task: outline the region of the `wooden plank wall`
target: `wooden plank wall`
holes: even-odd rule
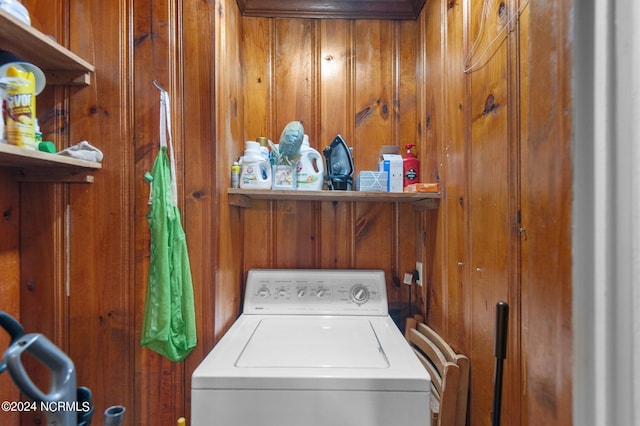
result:
[[[570,2],[487,1],[427,2],[423,12],[425,80],[427,144],[437,144],[435,164],[445,192],[437,215],[433,273],[435,278],[427,298],[428,321],[458,349],[471,356],[471,374],[469,416],[471,425],[491,425],[495,304],[502,299],[510,304],[509,344],[505,370],[502,417],[508,424],[571,424],[571,263],[570,259],[571,197],[565,192],[571,189],[570,76]]]
[[[572,152],[571,36],[570,28],[572,1],[565,1],[548,4],[531,4],[522,16],[520,62],[521,73],[520,86],[521,105],[520,184],[521,210],[521,274],[518,288],[522,302],[521,334],[522,374],[524,378],[521,389],[523,397],[521,403],[522,417],[531,423],[567,425],[572,423],[572,335],[572,251],[571,244],[572,222]]]
[[[380,146],[417,143],[415,52],[417,48],[416,22],[244,18],[242,54],[245,67],[244,92],[244,140],[254,140],[258,136],[266,136],[277,143],[284,126],[293,119],[302,121],[312,146],[320,152],[340,133],[353,149],[356,174],[362,170],[376,170]],[[410,206],[398,206],[382,203],[353,203],[273,201],[259,201],[244,212],[244,270],[257,267],[294,268],[382,268],[386,271],[392,301],[405,301],[408,296],[406,288],[395,286],[402,278],[402,274],[415,268],[415,237],[416,217]],[[237,156],[243,152],[241,144],[237,149]]]
[[[19,238],[20,209],[19,196],[19,185],[11,181],[11,174],[6,171],[0,171],[0,210],[2,214],[0,221],[0,288],[1,292],[0,303],[0,309],[20,320],[20,261]],[[20,401],[20,395],[18,391],[13,385],[7,374],[0,374],[0,401]],[[0,413],[0,418],[3,424],[12,425],[18,424],[19,418],[19,412]],[[4,351],[8,347],[10,340],[7,333],[0,331],[0,350]]]
[[[505,298],[512,306],[503,408],[503,423],[571,425],[570,113],[569,2],[428,1],[417,21],[280,19],[241,17],[235,1],[120,0],[111,2],[81,0],[23,1],[32,13],[33,24],[97,66],[91,86],[83,88],[48,88],[37,100],[45,135],[61,148],[85,139],[105,152],[104,166],[91,185],[18,184],[0,171],[0,281],[2,307],[18,316],[29,331],[43,332],[74,359],[80,384],[92,388],[98,419],[108,405],[125,404],[127,425],[170,424],[190,411],[190,377],[193,370],[238,315],[248,268],[383,268],[391,301],[406,304],[409,288],[398,283],[419,259],[425,264],[425,287],[412,289],[421,314],[459,350],[472,357],[470,425],[490,425],[495,301]],[[356,171],[375,169],[380,145],[417,143],[423,181],[440,180],[443,196],[438,211],[414,212],[410,206],[375,203],[256,201],[251,209],[228,206],[229,165],[242,153],[245,141],[262,135],[277,141],[284,126],[291,120],[302,120],[313,147],[320,151],[340,132],[354,149]],[[141,176],[150,169],[158,151],[159,94],[151,83],[155,78],[171,93],[181,212],[189,246],[196,302],[199,345],[184,363],[171,363],[139,345],[149,255],[146,217],[148,188]],[[18,397],[7,375],[0,375],[0,396],[10,400]],[[20,424],[16,415],[0,413],[2,425]],[[41,416],[24,414],[21,424],[37,424]],[[37,381],[46,386],[47,378],[37,369]]]

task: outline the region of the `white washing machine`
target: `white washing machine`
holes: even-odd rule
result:
[[[192,426],[430,426],[430,377],[408,345],[388,313],[384,272],[369,270],[251,270],[248,275],[243,313],[192,374]]]

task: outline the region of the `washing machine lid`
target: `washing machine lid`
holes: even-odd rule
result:
[[[430,377],[415,355],[390,317],[359,317],[284,315],[242,315],[199,365],[192,375],[192,389],[213,390],[344,390],[428,392],[430,388]]]
[[[351,368],[356,369],[369,368],[380,369],[389,367],[389,362],[387,358],[370,320],[365,318],[308,317],[310,318],[299,318],[293,321],[289,318],[266,318],[261,320],[235,363],[235,367],[246,368]]]

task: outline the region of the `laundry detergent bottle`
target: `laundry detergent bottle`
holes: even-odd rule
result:
[[[318,191],[322,190],[324,181],[324,165],[322,157],[319,152],[310,146],[309,141],[309,137],[305,133],[300,150],[300,158],[297,164],[297,190],[305,190]]]
[[[244,155],[241,159],[240,188],[247,189],[271,189],[272,181],[271,165],[263,156],[260,150],[260,143],[248,140],[245,144],[245,150]]]
[[[420,170],[419,160],[412,154],[411,149],[416,146],[413,144],[407,144],[406,147],[407,150],[404,158],[403,159],[403,188],[411,184],[420,182],[419,174]]]

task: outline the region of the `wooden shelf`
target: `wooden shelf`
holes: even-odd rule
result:
[[[95,67],[35,28],[17,19],[4,10],[0,10],[0,49],[11,52],[24,60],[40,67],[46,75],[47,85],[89,85],[91,74],[95,71]],[[92,173],[102,167],[100,163],[76,159],[69,157],[27,149],[11,145],[0,143],[0,166],[13,172],[14,179],[21,181],[67,183],[90,183],[94,181]]]
[[[251,207],[253,199],[259,199],[293,201],[308,201],[363,202],[388,202],[411,203],[416,210],[425,210],[438,208],[440,193],[399,193],[377,192],[343,191],[309,191],[287,190],[262,190],[240,189],[229,188],[227,192],[229,196],[229,204],[241,207]]]
[[[27,149],[11,145],[0,143],[0,167],[15,170],[15,179],[21,181],[63,183],[92,183],[94,179],[92,172],[101,169],[101,163],[93,162],[60,155]]]
[[[19,57],[40,67],[46,75],[47,85],[90,85],[90,76],[94,71],[94,66],[54,41],[47,35],[15,18],[4,10],[0,10],[0,49],[13,53]]]
[[[425,0],[298,0],[294,2],[289,0],[236,0],[241,12],[245,16],[304,18],[367,19],[416,20],[425,4]]]

